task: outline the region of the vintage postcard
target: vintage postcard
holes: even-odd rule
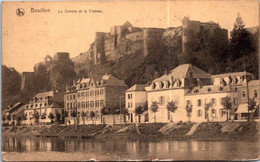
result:
[[[260,129],[259,109],[260,91],[259,68],[259,2],[255,0],[145,0],[132,1],[96,1],[20,2],[2,1],[2,41],[1,140],[2,160],[7,161],[133,161],[167,160],[171,161],[188,160],[225,160],[258,160],[260,155],[259,133]]]

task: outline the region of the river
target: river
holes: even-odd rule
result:
[[[167,140],[156,141],[148,140],[111,139],[105,140],[66,138],[34,137],[20,137],[2,136],[2,158],[5,160],[18,161],[16,160],[32,161],[36,160],[47,161],[68,161],[75,160],[79,161],[94,160],[153,160],[199,160],[230,160],[253,159],[257,159],[259,156],[259,151],[260,149],[259,142],[247,141],[203,141],[189,140],[185,141]]]

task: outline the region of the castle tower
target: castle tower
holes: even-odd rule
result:
[[[94,61],[95,64],[103,63],[104,62],[105,54],[104,44],[105,38],[104,40],[105,36],[105,33],[103,32],[96,32],[95,42],[95,46]]]

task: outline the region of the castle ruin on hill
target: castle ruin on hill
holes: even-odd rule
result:
[[[115,26],[111,27],[109,33],[101,32],[96,32],[95,39],[87,52],[83,53],[76,57],[72,58],[77,74],[80,70],[87,69],[87,64],[102,64],[106,61],[114,61],[118,59],[121,55],[134,53],[134,52],[138,51],[143,54],[144,57],[150,53],[157,47],[159,48],[158,44],[164,39],[171,40],[176,38],[176,35],[181,37],[182,52],[185,52],[185,45],[187,38],[189,34],[188,30],[192,30],[194,34],[195,33],[203,32],[204,38],[202,38],[201,42],[207,42],[208,39],[215,34],[216,34],[215,29],[219,29],[219,31],[223,37],[223,40],[228,40],[228,31],[225,29],[221,29],[217,23],[211,21],[207,22],[194,21],[188,20],[182,21],[182,26],[176,27],[170,27],[165,29],[161,28],[146,28],[134,27],[131,23],[127,21],[121,26]],[[126,49],[121,51],[120,48]]]

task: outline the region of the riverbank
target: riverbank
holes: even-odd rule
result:
[[[53,126],[24,126],[2,127],[2,135],[24,136],[51,137],[89,138],[102,139],[124,138],[133,139],[159,139],[184,139],[211,140],[221,140],[225,139],[234,140],[259,140],[260,124],[259,122],[208,122],[210,123],[205,122],[205,123],[162,123],[151,123],[139,124],[137,127],[135,124],[107,125],[89,125],[67,126],[51,125]]]

